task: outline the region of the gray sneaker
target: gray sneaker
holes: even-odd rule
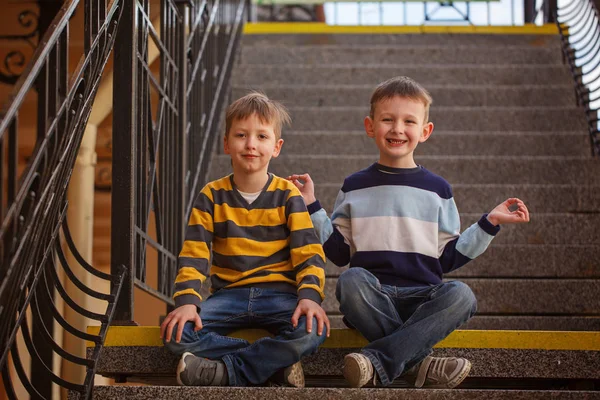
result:
[[[221,361],[215,361],[193,355],[192,353],[186,352],[182,356],[177,368],[177,381],[180,385],[189,386],[226,386],[228,382],[228,376],[225,364]]]
[[[463,358],[447,357],[434,357],[428,356],[401,376],[401,378],[412,384],[416,387],[435,388],[440,388],[449,389],[458,386],[469,374],[471,367],[471,362]]]
[[[283,386],[300,388],[304,388],[305,384],[305,379],[303,370],[301,362],[298,362],[290,366],[280,370],[275,374],[271,377],[267,383],[274,386]]]

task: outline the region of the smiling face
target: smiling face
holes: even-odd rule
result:
[[[364,121],[365,129],[368,136],[374,139],[380,153],[379,163],[386,166],[396,168],[411,168],[416,167],[413,156],[414,151],[418,144],[427,140],[433,131],[433,124],[425,121],[425,107],[422,102],[405,97],[396,96],[379,101],[376,105],[373,117],[366,117]]]
[[[284,140],[277,138],[272,124],[261,121],[257,114],[252,114],[247,118],[233,120],[231,126],[224,139],[224,152],[231,156],[234,175],[241,175],[266,174],[271,158],[279,155]]]

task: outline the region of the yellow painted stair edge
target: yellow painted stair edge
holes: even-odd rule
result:
[[[508,330],[456,330],[434,347],[439,348],[470,348],[495,349],[561,350],[600,351],[600,332],[578,331],[540,331]],[[164,346],[160,337],[160,328],[156,326],[114,326],[109,328],[104,345],[108,347],[131,346]],[[360,348],[366,345],[367,341],[357,331],[349,329],[332,329],[330,336],[321,347],[328,348]],[[231,333],[231,337],[241,338],[252,342],[262,337],[270,335],[265,331],[257,329],[250,329]],[[91,326],[86,330],[90,334],[97,335],[99,331],[99,326]],[[92,347],[94,343],[88,342],[88,347]]]
[[[301,22],[288,23],[282,22],[259,22],[257,23],[247,23],[244,27],[244,34],[248,35],[257,34],[438,34],[442,33],[455,34],[513,34],[558,35],[558,29],[556,24],[548,24],[540,25],[528,24],[521,26],[476,26],[472,25],[462,26],[434,26],[430,25],[414,26],[366,26],[330,25],[324,23],[312,22],[301,23]]]

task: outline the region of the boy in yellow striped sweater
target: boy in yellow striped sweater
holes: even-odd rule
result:
[[[169,351],[182,356],[177,369],[177,381],[183,385],[212,386],[242,386],[262,384],[268,381],[299,387],[305,386],[300,359],[315,352],[329,332],[329,320],[320,305],[324,297],[324,254],[299,190],[288,181],[267,172],[270,159],[279,155],[282,146],[281,127],[291,120],[283,106],[259,93],[252,93],[235,101],[227,110],[224,151],[231,156],[233,174],[207,184],[195,200],[179,259],[179,270],[175,282],[175,308],[161,324],[161,336]],[[243,328],[264,328],[275,336],[263,338],[251,344],[245,340],[225,336],[231,332]],[[209,275],[211,283],[211,295],[203,301],[200,292],[201,285]]]

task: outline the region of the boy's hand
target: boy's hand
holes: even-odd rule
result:
[[[161,325],[161,336],[166,342],[170,342],[174,326],[177,325],[178,327],[175,340],[178,344],[180,342],[184,326],[186,322],[191,321],[195,323],[194,331],[202,330],[202,323],[195,304],[186,304],[177,308],[168,314]]]
[[[325,312],[319,304],[309,299],[301,299],[298,303],[291,320],[294,328],[298,326],[298,321],[301,315],[306,315],[306,323],[307,333],[312,331],[313,316],[316,318],[318,323],[317,332],[319,336],[323,334],[323,328],[325,325],[327,332],[327,338],[330,334],[330,322]]]
[[[494,225],[517,223],[522,223],[529,222],[529,212],[524,202],[517,198],[510,198],[505,201],[493,209],[487,216],[488,221]],[[517,209],[514,211],[510,211],[509,207],[515,204],[517,205]]]
[[[306,206],[310,205],[316,201],[316,198],[314,192],[314,183],[308,173],[303,174],[295,174],[287,177],[287,180],[289,180],[299,189],[304,200]],[[302,183],[298,180],[301,180],[305,183]]]

